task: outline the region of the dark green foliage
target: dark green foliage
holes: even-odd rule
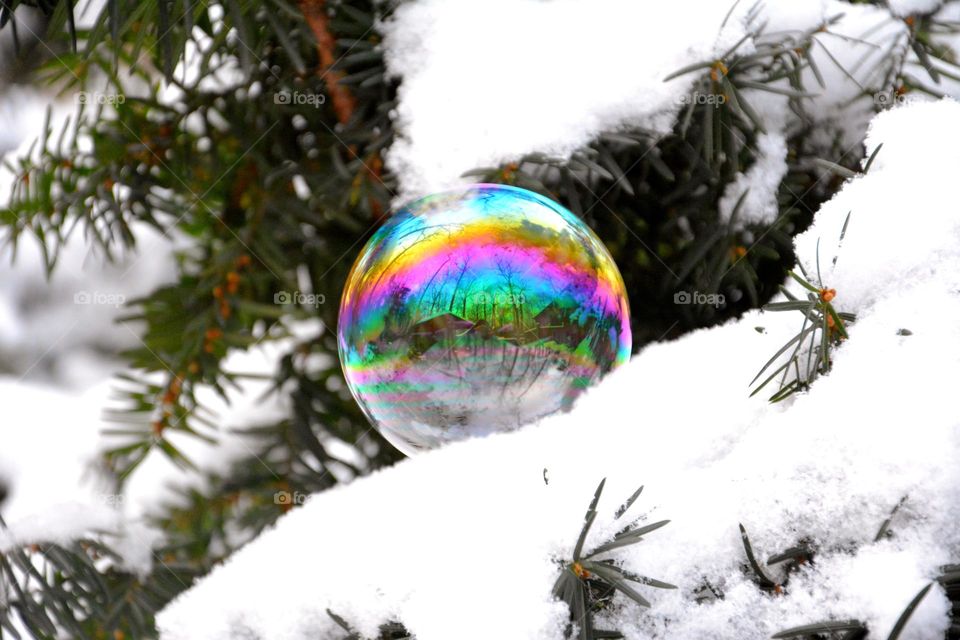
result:
[[[570,609],[571,622],[566,635],[571,636],[576,628],[579,640],[622,637],[618,632],[596,630],[594,626],[594,615],[599,611],[610,606],[614,594],[619,592],[644,608],[651,604],[636,589],[633,584],[665,589],[675,589],[674,585],[633,573],[622,568],[612,559],[597,559],[617,549],[641,542],[644,536],[666,525],[670,521],[661,521],[640,526],[641,518],[628,524],[609,540],[584,553],[586,539],[597,515],[596,509],[605,483],[605,478],[599,485],[585,515],[585,521],[574,548],[571,561],[561,563],[562,567],[553,590],[554,596],[566,603]],[[616,512],[615,519],[622,517],[643,491],[641,486]]]
[[[0,638],[21,638],[14,625],[15,620],[35,638],[63,637],[62,631],[75,638],[148,637],[154,635],[154,614],[176,595],[189,586],[196,574],[194,569],[166,558],[168,551],[166,547],[155,550],[154,567],[149,575],[140,576],[125,569],[107,543],[103,540],[83,539],[65,545],[41,542],[0,551]],[[6,525],[0,517],[0,532]]]
[[[756,558],[751,544],[745,528],[741,523],[739,527],[744,548],[748,563],[755,580],[760,588],[766,591],[778,593],[782,592],[782,586],[769,577],[760,566]]]
[[[852,323],[856,319],[854,314],[838,312],[831,302],[836,294],[835,290],[824,287],[822,283],[817,287],[790,270],[789,275],[808,291],[805,299],[798,299],[785,288],[781,288],[788,301],[767,304],[763,308],[768,311],[800,311],[805,317],[799,332],[777,351],[754,378],[752,385],[785,353],[790,352],[788,360],[770,373],[750,395],[755,395],[777,376],[781,376],[779,390],[770,398],[770,402],[778,402],[798,391],[807,389],[818,376],[828,373],[833,365],[830,356],[831,349],[847,338],[846,324]]]

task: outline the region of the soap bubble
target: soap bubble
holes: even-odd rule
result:
[[[627,296],[619,271],[603,244],[585,224],[562,206],[533,192],[509,186],[482,184],[419,199],[397,211],[363,248],[348,278],[341,303],[338,331],[340,358],[349,388],[373,425],[395,446],[408,455],[464,438],[511,430],[571,406],[576,397],[599,378],[628,359],[632,344]]]

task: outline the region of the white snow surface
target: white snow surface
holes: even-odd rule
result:
[[[859,144],[873,110],[869,93],[889,89],[880,85],[896,58],[890,55],[889,44],[906,33],[906,25],[895,16],[938,8],[936,0],[901,0],[889,8],[832,1],[768,0],[762,3],[685,1],[640,3],[629,0],[420,0],[403,4],[382,27],[387,68],[402,79],[394,118],[399,137],[387,154],[387,164],[400,177],[401,197],[419,196],[464,183],[463,172],[512,160],[533,152],[565,157],[605,131],[638,126],[660,135],[669,132],[699,73],[692,73],[664,82],[666,76],[691,63],[709,61],[724,53],[748,33],[794,35],[819,28],[832,18],[838,20],[816,36],[810,52],[828,90],[822,90],[809,68],[805,73],[809,110],[815,119],[829,124],[823,143],[830,144],[837,129],[847,132],[847,146]],[[784,97],[748,89],[744,93],[775,137],[797,122]],[[747,217],[762,218],[770,199],[769,190],[753,196],[760,208]],[[751,34],[737,51],[750,54],[756,41]],[[939,86],[940,90],[956,96],[956,87]],[[918,66],[910,53],[907,66]]]
[[[788,170],[786,161],[788,150],[786,141],[780,133],[763,133],[758,138],[756,146],[758,154],[756,160],[745,173],[740,173],[727,187],[719,203],[719,208],[722,218],[728,221],[742,196],[743,201],[738,212],[738,222],[761,222],[775,219],[779,211],[777,196],[779,185]]]
[[[688,2],[640,3],[629,0],[557,0],[547,3],[534,0],[423,0],[402,5],[384,27],[387,69],[402,76],[396,122],[400,136],[388,154],[388,166],[399,174],[404,191],[414,196],[457,184],[462,172],[516,158],[532,150],[565,156],[606,130],[630,124],[665,133],[670,130],[692,75],[664,83],[665,76],[695,60],[708,59],[734,44],[744,31],[733,26],[721,33],[718,27],[731,7],[725,2],[698,2],[694,11]]]
[[[548,640],[562,637],[567,608],[550,596],[561,560],[569,558],[594,489],[601,478],[608,479],[587,549],[619,530],[612,513],[640,484],[647,488],[629,513],[672,522],[636,545],[609,554],[625,568],[680,586],[672,591],[640,587],[653,606],[643,610],[621,595],[599,626],[620,629],[629,639],[764,639],[787,627],[835,618],[858,618],[882,639],[913,596],[936,576],[940,565],[960,559],[960,423],[953,392],[960,375],[960,226],[954,183],[960,167],[960,104],[947,100],[896,107],[875,117],[865,151],[884,145],[868,174],[853,179],[817,213],[813,226],[795,241],[801,260],[814,279],[818,260],[824,286],[837,289],[836,308],[858,314],[847,341],[833,354],[833,371],[802,394],[772,405],[764,392],[750,399],[750,381],[771,355],[801,328],[800,312],[752,312],[725,325],[650,346],[582,398],[573,410],[517,432],[453,444],[311,498],[169,605],[158,618],[163,640],[249,638],[292,639],[344,636],[324,611],[330,608],[367,637],[388,620],[400,621],[421,640],[508,638]],[[783,596],[766,595],[747,577],[738,523],[745,525],[760,561],[804,540],[818,548],[815,562],[792,576]],[[913,640],[943,638],[949,604],[937,586],[924,599],[900,638]],[[708,580],[725,598],[697,605],[695,590]],[[874,543],[880,524],[906,495],[890,526],[894,536]],[[848,211],[851,219],[842,247],[837,244]]]
[[[396,203],[472,181],[464,172],[517,160],[533,152],[565,158],[604,132],[625,128],[643,128],[658,136],[669,133],[703,71],[664,81],[668,75],[692,63],[708,62],[723,54],[746,36],[737,53],[751,53],[759,41],[791,37],[798,43],[803,33],[817,30],[809,53],[823,80],[823,88],[811,69],[804,70],[805,110],[817,125],[810,139],[828,158],[839,136],[842,152],[859,148],[876,103],[882,107],[901,99],[885,83],[901,55],[906,57],[905,67],[917,81],[949,96],[960,97],[960,85],[946,77],[935,86],[905,44],[909,28],[899,16],[939,10],[940,0],[900,0],[884,7],[829,0],[766,0],[762,3],[685,0],[654,3],[625,0],[419,0],[403,4],[383,26],[385,58],[389,71],[400,78],[399,103],[393,115],[398,138],[387,153],[386,163],[399,177],[400,190]],[[788,167],[784,140],[805,124],[792,111],[785,96],[748,88],[740,90],[768,131],[755,142],[756,162],[729,184],[719,209],[725,219],[746,188],[750,190],[738,217],[740,224],[772,222],[777,214],[776,193]],[[957,45],[957,37],[939,36],[945,44]],[[778,86],[790,89],[785,78]]]
[[[888,4],[892,10],[894,10],[897,15],[906,16],[913,14],[926,14],[932,12],[938,8],[943,4],[943,0],[888,0]]]
[[[224,428],[219,432],[208,433],[218,441],[211,445],[193,437],[170,435],[170,440],[198,467],[194,470],[183,470],[158,451],[152,452],[126,481],[122,493],[116,493],[98,463],[102,451],[118,442],[102,430],[117,426],[104,419],[104,409],[114,404],[116,386],[107,363],[95,359],[87,364],[86,389],[79,391],[26,382],[12,378],[0,378],[0,400],[6,411],[0,427],[0,482],[10,492],[1,509],[7,528],[0,528],[0,552],[12,545],[55,542],[64,543],[81,536],[105,533],[126,564],[139,572],[150,570],[152,551],[159,532],[148,529],[144,519],[182,501],[186,488],[208,490],[204,482],[208,473],[223,474],[241,458],[254,458],[258,446],[254,438],[240,435],[234,429],[283,419],[291,411],[285,394],[268,393],[270,380],[240,380],[238,389],[229,388],[227,403],[210,388],[198,389],[197,399],[217,416]],[[267,341],[249,351],[230,355],[224,363],[231,371],[273,375],[280,358],[292,348],[290,340]],[[317,326],[300,328],[301,337],[316,334]],[[43,452],[43,463],[38,462],[38,452]]]

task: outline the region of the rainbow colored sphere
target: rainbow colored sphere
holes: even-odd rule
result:
[[[613,259],[596,235],[570,211],[537,193],[510,186],[481,184],[416,200],[396,212],[369,240],[351,269],[340,305],[338,335],[340,358],[349,388],[371,422],[390,442],[407,455],[469,437],[510,430],[571,406],[578,395],[609,371],[628,360],[632,344],[628,302],[623,281]]]

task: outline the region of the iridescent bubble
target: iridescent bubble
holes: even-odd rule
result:
[[[569,407],[582,391],[629,358],[632,343],[627,296],[619,271],[603,244],[584,223],[562,206],[533,192],[509,186],[482,184],[417,200],[396,212],[365,246],[348,277],[340,308],[338,332],[340,358],[349,388],[371,422],[392,444],[408,455],[459,439],[513,429]]]

